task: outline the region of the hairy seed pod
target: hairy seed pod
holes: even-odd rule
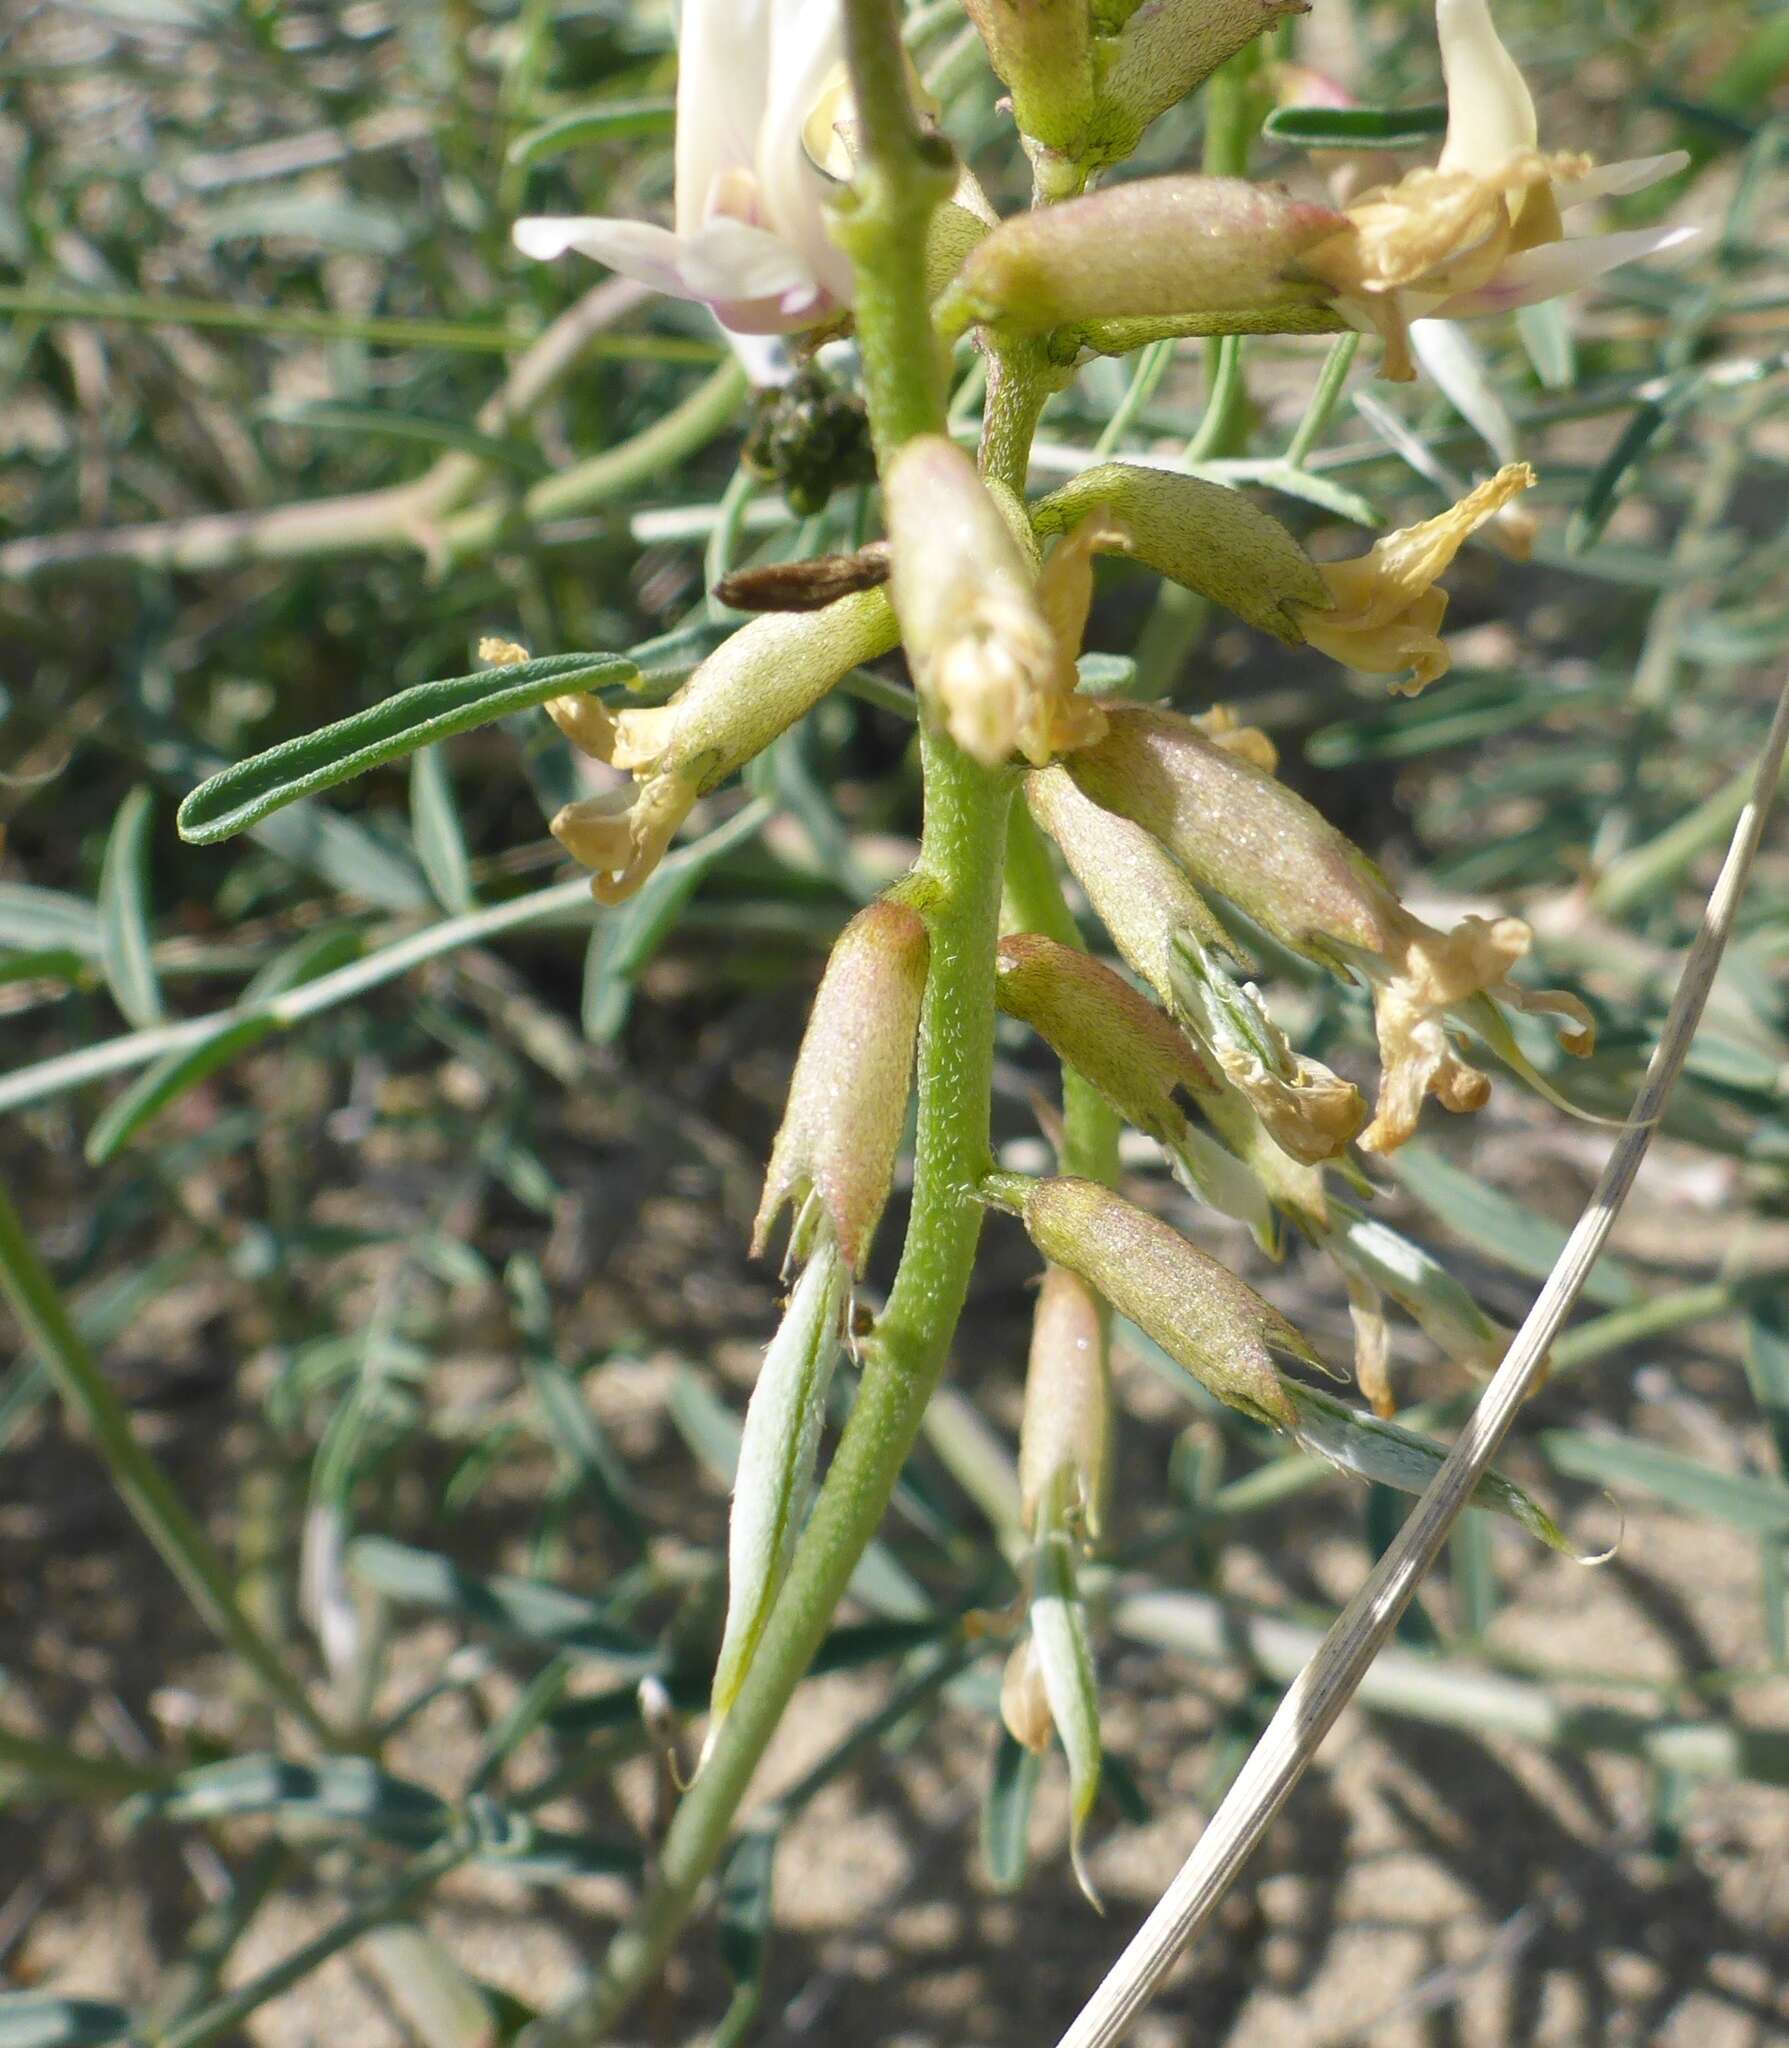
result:
[[[1105,508],[1125,534],[1121,550],[1159,574],[1197,591],[1290,645],[1306,638],[1306,612],[1322,612],[1331,601],[1323,577],[1285,527],[1236,491],[1195,477],[1113,461],[1086,470],[1033,506],[1033,523],[1040,535],[1062,531],[1097,508]]]
[[[1126,182],[1062,204],[1010,216],[971,252],[939,313],[947,328],[981,322],[1013,332],[1035,332],[1083,321],[1227,313],[1280,305],[1321,304],[1322,290],[1298,281],[1299,253],[1345,226],[1344,218],[1321,205],[1246,180],[1186,174]]]
[[[1294,1414],[1274,1360],[1277,1353],[1314,1366],[1322,1364],[1303,1335],[1253,1290],[1171,1228],[1097,1182],[1065,1177],[1027,1183],[1019,1210],[1032,1241],[1045,1257],[1080,1274],[1116,1309],[1144,1329],[1168,1355],[1223,1401],[1275,1426],[1289,1426]]]
[[[857,1276],[886,1202],[906,1116],[929,950],[926,928],[916,911],[885,898],[857,913],[834,946],[804,1033],[754,1228],[752,1252],[760,1254],[783,1205],[816,1198],[848,1271]]]

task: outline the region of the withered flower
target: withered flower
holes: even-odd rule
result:
[[[1440,515],[1382,537],[1366,555],[1317,566],[1331,599],[1331,608],[1300,612],[1308,643],[1353,669],[1404,678],[1390,685],[1395,694],[1414,696],[1449,671],[1450,657],[1440,635],[1449,597],[1436,583],[1468,536],[1535,483],[1534,471],[1525,463],[1508,464]]]
[[[1408,325],[1423,318],[1463,319],[1560,296],[1613,269],[1691,238],[1697,231],[1682,226],[1567,238],[1562,212],[1605,195],[1637,191],[1672,174],[1689,161],[1684,151],[1598,166],[1586,155],[1542,151],[1533,103],[1524,79],[1498,37],[1485,0],[1437,0],[1437,24],[1449,101],[1449,128],[1439,162],[1363,193],[1348,207],[1345,226],[1303,253],[1303,269],[1330,285],[1336,308],[1351,324],[1384,337],[1384,375],[1405,382],[1416,375],[1408,344]]]
[[[1508,976],[1531,942],[1528,927],[1516,918],[1465,918],[1451,933],[1440,932],[1406,910],[1369,858],[1276,777],[1214,742],[1189,719],[1163,710],[1113,705],[1106,738],[1066,763],[1085,795],[1148,828],[1199,886],[1223,894],[1279,941],[1338,972],[1359,974],[1373,989],[1383,1077],[1375,1117],[1359,1141],[1368,1150],[1393,1150],[1413,1133],[1423,1097],[1431,1092],[1450,1110],[1474,1110],[1487,1098],[1490,1083],[1453,1047],[1447,1025],[1482,995],[1528,1010],[1553,1010],[1569,1020],[1561,1041],[1573,1054],[1591,1051],[1595,1032],[1583,1003],[1564,992],[1522,990]]]

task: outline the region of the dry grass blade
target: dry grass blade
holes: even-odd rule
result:
[[[1267,1729],[1174,1881],[1058,2044],[1058,2048],[1109,2048],[1123,2037],[1179,1955],[1204,1927],[1297,1784],[1329,1729],[1353,1696],[1443,1545],[1523,1404],[1541,1381],[1549,1348],[1574,1305],[1629,1192],[1694,1035],[1761,838],[1789,735],[1789,685],[1785,682],[1757,770],[1627,1127],[1615,1144],[1595,1190],[1513,1344],[1449,1457],[1397,1537],[1287,1692]]]

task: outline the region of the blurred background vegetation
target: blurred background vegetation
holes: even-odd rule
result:
[[[176,840],[176,802],[212,768],[474,661],[492,632],[539,652],[630,648],[665,688],[727,624],[705,592],[727,566],[851,543],[876,517],[855,483],[799,508],[741,461],[746,387],[703,314],[510,249],[519,211],[653,212],[667,203],[673,53],[667,9],[635,0],[279,6],[242,0],[12,0],[0,17],[0,1150],[7,1187],[70,1321],[0,1370],[0,1970],[0,2042],[397,2040],[470,2048],[554,2001],[623,1913],[670,1796],[659,1737],[704,1699],[718,1629],[729,1460],[776,1285],[742,1248],[806,1000],[832,934],[910,851],[918,792],[898,674],[860,679],[697,815],[684,851],[624,910],[597,914],[542,823],[588,772],[535,714],[484,729],[206,850]],[[1109,568],[1091,632],[1102,686],[1238,708],[1280,743],[1284,771],[1427,906],[1520,908],[1547,970],[1596,1004],[1602,1049],[1558,1084],[1601,1115],[1626,1105],[1734,817],[1789,644],[1789,21],[1742,0],[1511,0],[1498,11],[1558,144],[1618,157],[1683,146],[1693,167],[1642,204],[1709,229],[1693,262],[1620,272],[1595,300],[1480,328],[1472,423],[1429,386],[1374,383],[1365,351],[1317,434],[1298,431],[1329,344],[1281,340],[1091,364],[1044,420],[1039,480],[1117,447],[1191,458],[1257,493],[1324,555],[1435,509],[1507,439],[1542,473],[1534,560],[1470,550],[1453,575],[1455,675],[1419,701],[1398,700]],[[1774,833],[1656,1157],[1510,1463],[1595,1550],[1626,1520],[1618,1559],[1597,1575],[1469,1523],[1264,1863],[1138,2041],[1778,2041],[1789,1825],[1789,849]],[[1189,1411],[1126,1337],[1119,1500],[1099,1648],[1113,1762],[1093,1858],[1111,1925],[1066,1882],[1061,1782],[998,1739],[997,1653],[962,1622],[1013,1597],[1001,1533],[1029,1307],[1030,1258],[997,1229],[937,1423],[765,1779],[771,1791],[646,2033],[1009,2044],[1051,2038],[1167,1876],[1287,1677],[1402,1510],[1342,1489],[1226,1411]],[[1607,1140],[1509,1080],[1469,1126],[1437,1124],[1390,1164],[1381,1207],[1513,1323],[1564,1236]],[[1003,205],[1018,203],[1017,149],[955,0],[913,8],[914,50],[949,131]],[[1425,8],[1319,5],[1298,55],[1354,49],[1363,99],[1431,106],[1439,83]],[[1265,1269],[1241,1233],[1186,1206],[1143,1146],[1136,1189],[1347,1357],[1346,1301],[1312,1260]],[[1311,1052],[1360,1073],[1370,1042],[1359,1002],[1280,963],[1274,1001]],[[1048,1060],[1004,1039],[997,1116],[1013,1164],[1036,1165]],[[1432,1425],[1459,1415],[1460,1384],[1406,1331],[1394,1367]],[[1160,122],[1139,169],[1194,162],[1219,96]],[[1309,158],[1269,133],[1252,168],[1309,179]],[[269,1666],[215,1624],[232,1588]],[[146,1449],[222,1560],[156,1489]]]

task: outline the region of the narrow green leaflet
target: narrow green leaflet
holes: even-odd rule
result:
[[[1068,1538],[1058,1531],[1050,1534],[1040,1546],[1030,1615],[1033,1646],[1052,1720],[1067,1757],[1071,1792],[1070,1857],[1076,1880],[1089,1902],[1099,1909],[1100,1899],[1084,1861],[1081,1837],[1098,1795],[1101,1766],[1101,1741],[1097,1685],[1087,1632],[1086,1611],[1079,1597]]]
[[[1023,1885],[1029,1864],[1029,1825],[1042,1763],[1041,1755],[1023,1746],[1002,1725],[981,1818],[981,1848],[989,1876],[997,1891],[1013,1893]]]
[[[178,1821],[216,1820],[262,1813],[365,1831],[381,1839],[421,1845],[439,1838],[451,1821],[451,1808],[432,1791],[384,1771],[365,1757],[337,1756],[315,1766],[266,1755],[236,1758],[183,1773],[165,1793],[142,1795],[136,1807]]]
[[[413,756],[410,793],[412,831],[417,853],[431,889],[443,909],[453,914],[467,914],[476,908],[470,862],[453,789],[442,750],[428,746]]]
[[[1302,1449],[1336,1468],[1373,1483],[1408,1493],[1423,1493],[1446,1460],[1447,1447],[1401,1426],[1367,1414],[1314,1389],[1288,1381],[1287,1388],[1298,1417],[1291,1433]],[[1471,1498],[1476,1505],[1511,1517],[1551,1548],[1569,1556],[1576,1554],[1558,1526],[1523,1489],[1493,1471],[1480,1480]]]
[[[1276,140],[1302,149],[1412,149],[1426,147],[1447,131],[1447,105],[1431,104],[1408,108],[1296,106],[1277,108],[1266,117],[1261,131]]]
[[[631,685],[639,674],[633,662],[614,654],[563,654],[415,686],[345,719],[282,744],[216,774],[188,794],[176,818],[182,837],[193,844],[212,844],[241,831],[303,796],[334,786],[429,745],[572,691]]]
[[[441,1555],[370,1535],[356,1540],[349,1549],[349,1573],[400,1605],[426,1607],[491,1627],[505,1634],[643,1671],[655,1667],[658,1660],[651,1647],[610,1620],[599,1604],[543,1582],[502,1575],[484,1578],[465,1572]]]
[[[808,1261],[762,1362],[741,1433],[729,1530],[727,1617],[716,1669],[706,1755],[743,1683],[788,1565],[811,1490],[829,1383],[838,1352],[847,1281],[838,1251],[825,1245]]]
[[[153,964],[148,908],[148,845],[154,801],[148,788],[140,786],[132,790],[120,808],[107,841],[100,878],[98,905],[100,961],[108,985],[127,1021],[140,1030],[161,1022],[165,1012],[158,979]]]
[[[1550,1464],[1560,1472],[1619,1491],[1629,1489],[1649,1494],[1687,1513],[1714,1518],[1760,1535],[1789,1536],[1789,1484],[1747,1473],[1728,1471],[1626,1436],[1556,1430],[1543,1433],[1539,1443]]]
[[[71,894],[20,882],[0,882],[0,947],[29,952],[69,951],[87,960],[98,960],[101,950],[100,924],[94,906]]]
[[[31,1993],[0,1993],[0,2048],[98,2048],[98,2044],[118,2040],[130,2032],[131,2016],[124,2008],[98,2001],[47,1996]]]
[[[168,1107],[239,1054],[280,1028],[274,1015],[262,1011],[226,1024],[195,1047],[174,1051],[144,1070],[96,1121],[85,1143],[85,1155],[90,1165],[103,1165],[116,1156],[143,1128]]]
[[[558,117],[528,130],[511,141],[505,154],[508,164],[527,167],[593,142],[669,132],[674,118],[674,100],[667,98],[619,100]]]
[[[262,416],[278,424],[308,431],[390,439],[462,452],[484,463],[519,471],[532,480],[548,473],[548,466],[538,452],[524,443],[479,431],[458,421],[396,411],[390,407],[355,405],[331,401],[271,402],[258,408]]]
[[[1387,1163],[1409,1192],[1459,1238],[1517,1271],[1542,1280],[1550,1274],[1567,1237],[1565,1229],[1464,1172],[1423,1141],[1406,1144]],[[1642,1298],[1639,1283],[1628,1268],[1605,1256],[1593,1270],[1584,1290],[1586,1298],[1606,1308],[1628,1307]]]
[[[717,1932],[722,1959],[735,1986],[734,1995],[714,2037],[714,2048],[724,2048],[746,2038],[746,2029],[759,2006],[771,1932],[775,1856],[780,1832],[775,1826],[759,1825],[746,1829],[735,1841],[718,1879]]]

